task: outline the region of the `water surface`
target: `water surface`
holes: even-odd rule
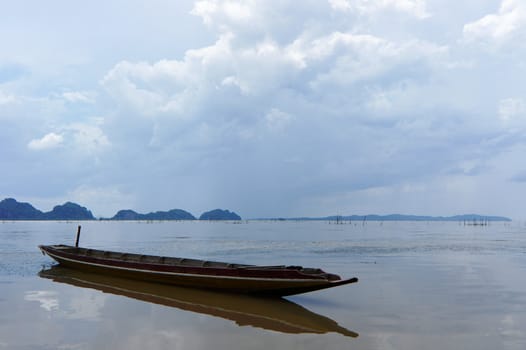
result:
[[[82,222],[81,245],[93,248],[254,264],[288,264],[318,267],[345,277],[360,277],[360,283],[291,297],[276,301],[254,300],[248,297],[222,296],[213,293],[103,279],[57,271],[49,257],[40,254],[38,244],[74,244],[77,222],[2,222],[0,228],[0,349],[265,349],[272,348],[305,349],[525,349],[526,342],[526,225],[519,223],[493,223],[488,226],[466,226],[461,223],[389,222],[348,223],[339,225],[322,222],[264,222],[250,221],[236,224],[219,222]]]

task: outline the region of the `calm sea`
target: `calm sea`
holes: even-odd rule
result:
[[[324,222],[272,222],[246,221],[240,223],[222,222],[82,222],[81,246],[114,250],[254,264],[281,264],[317,267],[344,277],[359,277],[359,283],[277,300],[262,299],[107,279],[57,269],[49,257],[42,255],[36,247],[40,244],[74,244],[78,222],[2,222],[0,226],[0,349],[341,349],[526,349],[526,225],[522,223],[491,223],[487,226],[472,226],[461,223],[413,222],[362,222],[339,224]]]

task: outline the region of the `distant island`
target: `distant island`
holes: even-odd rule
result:
[[[120,210],[116,215],[109,219],[102,219],[105,220],[168,220],[198,220],[190,213],[181,209],[174,209],[167,211],[162,211],[152,212],[145,214],[141,214],[129,209],[125,210]],[[216,209],[203,213],[199,218],[199,220],[241,220],[241,217],[234,212],[227,210]]]
[[[476,224],[501,221],[508,222],[513,220],[508,217],[472,214],[449,216],[425,216],[394,214],[384,215],[369,214],[371,215],[349,215],[345,216],[339,215],[321,217],[259,218],[252,220],[295,221],[326,221],[339,223],[350,222],[385,221],[450,221],[472,223]],[[6,198],[0,202],[0,220],[97,220],[88,209],[76,203],[69,202],[55,206],[50,212],[42,212],[28,203],[19,202],[12,198]],[[195,216],[183,209],[173,209],[166,211],[159,211],[142,214],[129,209],[119,210],[112,218],[100,218],[99,220],[121,221],[126,220],[158,221],[169,220],[197,220]],[[216,209],[202,213],[198,220],[242,220],[240,216],[234,212],[222,209]]]
[[[227,210],[216,209],[214,210],[203,213],[200,217],[199,220],[241,220],[241,217],[235,213]]]
[[[261,220],[280,220],[303,221],[321,221],[344,222],[355,222],[378,221],[437,221],[470,222],[496,222],[501,221],[508,222],[513,221],[509,218],[500,216],[489,216],[474,214],[467,214],[451,216],[429,216],[407,215],[399,214],[381,215],[372,214],[368,215],[356,215],[342,216],[338,215],[322,217],[304,217],[282,218],[270,218],[258,219]]]
[[[145,214],[141,214],[129,209],[127,210],[121,210],[114,216],[110,220],[195,220],[196,218],[190,213],[181,209],[174,209],[167,211],[162,211],[152,212]]]
[[[35,208],[29,203],[18,202],[12,198],[6,198],[0,202],[0,220],[96,220],[89,210],[77,204],[71,202],[67,202],[64,204],[55,206],[51,212],[43,212]]]
[[[72,202],[66,202],[65,204],[55,206],[51,212],[42,212],[29,203],[19,202],[11,197],[0,201],[0,220],[96,220],[91,211],[84,207]],[[130,209],[118,211],[112,218],[102,218],[99,220],[141,220],[145,221],[180,220],[196,220],[196,217],[187,211],[180,209],[173,209],[166,211],[162,211],[152,212],[144,214],[138,213]],[[241,220],[241,217],[234,212],[227,210],[217,209],[203,213],[198,220]]]

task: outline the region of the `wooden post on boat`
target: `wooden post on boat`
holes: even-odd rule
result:
[[[80,234],[81,229],[81,225],[78,226],[78,227],[76,239],[75,247],[78,247]]]

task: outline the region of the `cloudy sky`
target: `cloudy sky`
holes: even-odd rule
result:
[[[90,208],[96,216],[112,216],[118,209],[129,208],[142,212],[182,208],[196,215],[218,207],[232,210],[245,217],[389,213],[444,215],[475,213],[526,219],[526,3],[522,0],[285,0],[267,1],[205,0],[201,1],[131,0],[74,2],[65,0],[29,1],[4,2],[0,14],[0,197],[28,201],[43,211],[70,200]]]

